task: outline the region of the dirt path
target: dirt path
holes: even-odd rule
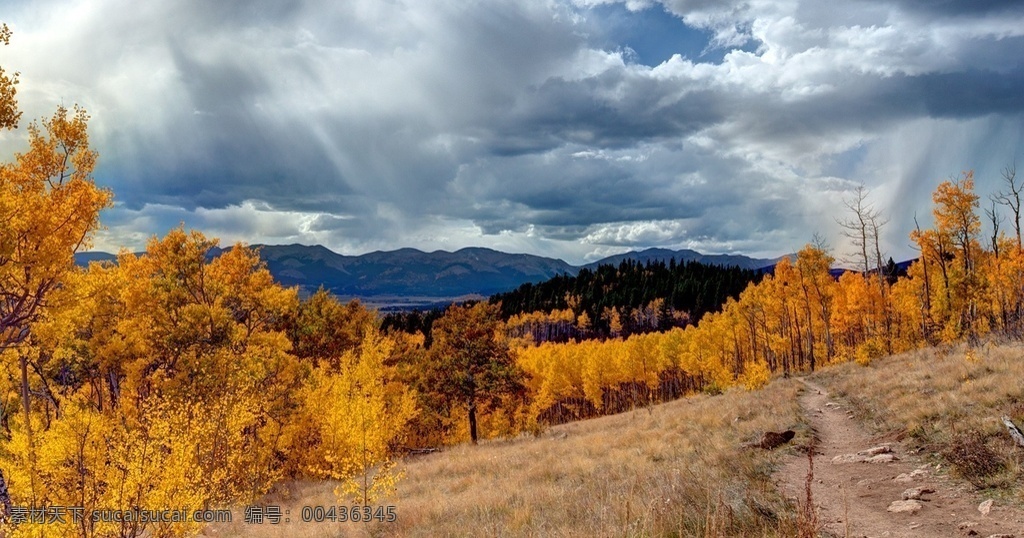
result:
[[[943,469],[928,465],[918,457],[907,453],[900,444],[888,439],[873,437],[853,418],[845,407],[831,399],[824,388],[804,380],[807,387],[801,397],[801,404],[819,440],[815,451],[812,496],[818,511],[818,518],[826,536],[875,537],[902,537],[1015,536],[1024,538],[1024,511],[996,501],[986,516],[979,511],[979,506],[986,498],[977,496],[970,485],[949,478]],[[804,500],[809,458],[802,455],[787,458],[776,477],[787,497]],[[892,512],[894,501],[902,501],[906,490],[922,488],[933,492],[921,494],[919,500],[901,503],[908,512]]]

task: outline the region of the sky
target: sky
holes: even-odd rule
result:
[[[874,209],[886,217],[882,249],[898,260],[914,256],[908,236],[916,214],[924,227],[931,223],[931,193],[941,181],[973,169],[982,201],[1002,187],[1001,170],[1024,160],[1024,5],[1018,0],[626,0],[153,0],[5,0],[0,17],[14,32],[9,46],[0,48],[0,66],[21,73],[18,98],[26,119],[49,116],[58,105],[80,104],[89,111],[91,144],[101,155],[94,179],[114,192],[116,205],[104,212],[95,250],[142,249],[148,239],[183,224],[229,243],[321,244],[344,255],[409,247],[430,251],[476,246],[555,257],[579,264],[628,250],[655,246],[772,257],[797,250],[819,233],[841,260],[852,253],[836,221],[849,216],[842,203],[862,184]],[[27,144],[23,129],[0,134],[0,157],[8,159]]]

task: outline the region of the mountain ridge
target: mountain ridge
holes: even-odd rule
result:
[[[379,250],[356,256],[339,254],[321,245],[303,245],[294,243],[286,245],[250,245],[259,249],[261,258],[275,278],[283,285],[300,287],[303,292],[309,293],[322,286],[336,295],[350,297],[408,297],[441,298],[494,294],[511,290],[526,282],[540,282],[561,274],[576,275],[583,269],[593,269],[602,264],[618,264],[627,259],[642,263],[675,259],[678,264],[693,261],[713,265],[729,265],[749,269],[762,269],[772,265],[782,258],[762,259],[730,254],[704,254],[688,249],[676,250],[653,248],[614,255],[589,263],[577,266],[560,259],[521,253],[508,253],[484,247],[465,247],[454,251],[438,250],[429,252],[409,247],[388,251]],[[116,255],[94,251],[75,254],[75,263],[84,267],[91,261],[116,261]],[[212,250],[211,257],[220,256],[228,247]]]

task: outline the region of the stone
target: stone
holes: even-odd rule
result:
[[[897,513],[910,513],[912,514],[917,512],[922,508],[922,504],[915,500],[901,500],[899,501],[893,501],[887,509],[888,512]]]
[[[925,487],[916,487],[905,490],[902,494],[902,500],[920,500],[924,495],[936,492],[933,489]]]
[[[876,464],[883,463],[890,463],[899,459],[893,454],[878,454],[870,457],[865,460],[868,463]]]
[[[858,452],[859,455],[870,456],[875,456],[875,455],[891,453],[891,448],[887,445],[882,445]]]
[[[902,483],[906,483],[913,482],[915,478],[906,473],[902,473],[893,478],[894,481]]]
[[[866,461],[866,457],[856,454],[844,454],[833,457],[831,461],[832,464],[841,464],[856,463]]]
[[[987,516],[991,512],[994,502],[994,501],[990,499],[979,503],[978,510],[983,516]]]

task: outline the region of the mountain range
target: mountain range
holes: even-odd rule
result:
[[[463,296],[485,296],[511,290],[526,282],[540,282],[561,274],[575,275],[583,268],[592,269],[602,264],[619,264],[628,258],[643,263],[674,259],[678,262],[696,261],[707,264],[731,265],[749,269],[760,269],[774,265],[778,259],[760,259],[737,255],[707,255],[691,250],[650,249],[611,256],[582,266],[574,266],[562,260],[526,254],[510,254],[486,248],[464,248],[453,252],[443,251],[425,252],[411,248],[388,251],[378,251],[356,256],[340,255],[320,245],[256,245],[268,269],[280,283],[286,286],[298,286],[305,295],[322,286],[340,297],[360,297],[375,305],[398,305],[421,306]],[[116,260],[116,255],[100,252],[85,252],[76,255],[76,263],[84,266],[93,261]],[[218,249],[210,254],[215,257],[223,251]]]

